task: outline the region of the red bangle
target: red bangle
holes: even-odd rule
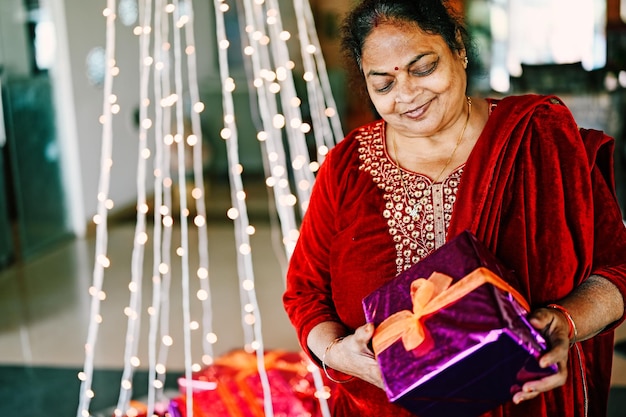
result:
[[[575,323],[571,315],[568,310],[561,306],[557,304],[550,304],[546,306],[549,308],[555,309],[561,312],[566,318],[568,322],[569,328],[568,337],[572,344],[577,342],[578,335],[577,328]]]

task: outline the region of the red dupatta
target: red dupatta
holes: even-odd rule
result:
[[[579,129],[569,111],[556,97],[531,95],[509,97],[498,101],[475,147],[467,161],[448,235],[448,240],[468,228],[507,265],[514,270],[518,282],[514,283],[535,308],[563,298],[591,274],[597,273],[612,281],[626,295],[626,233],[615,196],[612,160],[613,140],[601,132]],[[580,374],[584,368],[588,384],[589,416],[606,415],[614,335],[610,331],[582,343],[583,361],[576,360],[574,350],[570,354],[568,382],[565,386],[543,395],[536,400],[516,406],[509,404],[488,415],[547,415],[582,416],[585,402]]]

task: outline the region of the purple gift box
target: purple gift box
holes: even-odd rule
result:
[[[546,341],[528,322],[526,302],[505,282],[511,282],[511,272],[504,267],[474,235],[465,231],[423,260],[364,298],[363,303],[366,319],[377,327],[374,344],[388,398],[393,402],[406,408],[421,417],[439,416],[475,417],[510,400],[526,381],[538,379],[556,372],[556,367],[541,368],[537,361],[546,348]],[[434,287],[436,292],[431,296],[415,295],[419,291],[427,293]],[[387,338],[381,343],[383,327]],[[483,278],[496,280],[481,284]]]

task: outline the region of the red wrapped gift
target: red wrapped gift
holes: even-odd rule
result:
[[[192,387],[197,386],[193,393],[193,417],[265,417],[264,396],[260,378],[258,372],[256,355],[239,350],[230,353],[218,359],[215,364],[193,374],[193,378]],[[267,351],[264,356],[265,369],[268,377],[274,414],[280,416],[304,416],[317,417],[321,416],[320,406],[312,376],[307,368],[307,360],[302,352]],[[170,415],[178,417],[185,417],[187,413],[185,389],[181,387],[182,396],[173,399],[170,405]],[[193,384],[193,382],[201,382],[205,384]]]
[[[511,399],[514,393],[520,390],[524,382],[555,373],[557,367],[541,368],[537,361],[546,348],[546,341],[526,320],[529,308],[526,301],[506,282],[512,282],[509,271],[469,232],[464,232],[403,273],[365,298],[363,304],[367,320],[376,326],[373,346],[381,369],[387,395],[389,399],[422,417],[439,416],[472,417],[477,416]]]
[[[124,417],[147,417],[148,408],[146,404],[132,399],[129,403],[129,407]],[[114,413],[112,417],[116,416]]]

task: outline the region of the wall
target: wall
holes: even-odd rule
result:
[[[75,179],[70,185],[76,192],[78,202],[73,203],[77,207],[82,206],[81,221],[88,223],[96,212],[97,206],[96,196],[99,182],[102,127],[98,119],[102,113],[103,89],[89,83],[85,71],[86,56],[93,47],[105,47],[105,18],[101,15],[106,2],[93,2],[81,0],[67,0],[63,3],[55,2],[56,20],[64,25],[65,33],[59,33],[62,49],[67,52],[66,61],[61,75],[71,80],[59,94],[65,113],[75,114],[76,137],[74,143],[66,143],[64,154],[75,154],[75,164],[69,177]],[[138,132],[135,121],[135,111],[139,103],[138,37],[132,34],[132,29],[118,23],[116,27],[116,59],[121,72],[114,80],[113,92],[117,95],[121,110],[114,118],[113,131],[113,168],[111,172],[110,198],[116,203],[111,213],[134,206],[136,201],[136,177]],[[211,60],[214,40],[209,33],[211,17],[208,2],[194,2],[195,20],[195,36],[198,47],[198,78],[206,78],[213,70]],[[149,180],[148,189],[152,188]]]
[[[14,74],[29,74],[30,68],[26,57],[27,45],[27,34],[23,23],[24,19],[24,10],[21,0],[4,0],[0,2],[0,67]]]

